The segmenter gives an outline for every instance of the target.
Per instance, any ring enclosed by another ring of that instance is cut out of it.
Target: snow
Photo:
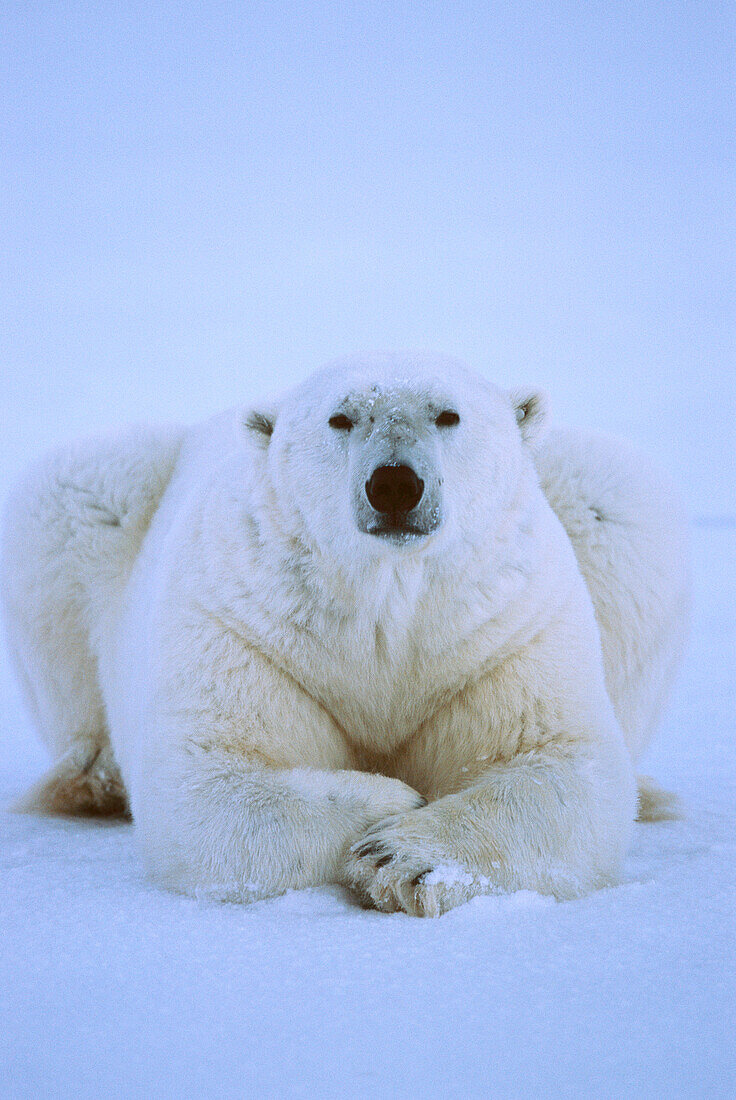
[[[685,819],[638,827],[621,886],[564,904],[532,893],[481,897],[431,922],[361,910],[338,886],[309,890],[246,906],[196,901],[162,891],[144,879],[130,825],[2,815],[0,856],[0,1095],[20,1098],[302,1096],[626,1096],[731,1097],[736,1089],[736,778],[732,713],[736,631],[736,524],[695,529],[696,603],[692,645],[666,720],[645,769],[682,796]],[[4,663],[2,688],[4,737],[0,757],[0,795],[5,805],[37,776],[44,762]]]
[[[469,871],[457,863],[438,863],[429,873],[425,875],[423,880],[426,885],[447,885],[470,886],[477,882],[487,886],[490,881],[484,876],[476,877]]]

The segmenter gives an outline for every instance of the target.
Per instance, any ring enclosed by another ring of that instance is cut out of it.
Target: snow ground
[[[638,827],[622,885],[575,902],[559,903],[530,893],[479,899],[433,922],[360,910],[339,887],[310,890],[247,907],[205,904],[161,892],[142,877],[131,826],[41,819],[2,813],[0,857],[0,1093],[4,1098],[169,1097],[392,1097],[439,1096],[732,1097],[736,1092],[736,778],[732,712],[736,632],[736,526],[728,522],[695,530],[696,602],[692,646],[665,724],[645,769],[682,796],[687,815],[680,821]],[[0,796],[4,805],[24,789],[45,765],[4,663],[1,689]]]

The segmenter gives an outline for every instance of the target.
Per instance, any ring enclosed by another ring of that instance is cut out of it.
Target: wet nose
[[[405,465],[393,466],[385,465],[375,469],[365,486],[368,499],[371,505],[376,511],[386,514],[402,514],[411,511],[419,502],[423,494],[424,483],[411,467]]]

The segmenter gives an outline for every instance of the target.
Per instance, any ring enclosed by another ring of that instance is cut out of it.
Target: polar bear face
[[[277,401],[269,412],[249,412],[244,419],[250,435],[260,442],[277,503],[290,531],[328,551],[350,552],[357,556],[439,550],[460,539],[484,538],[516,491],[521,473],[531,467],[526,445],[538,429],[544,414],[541,396],[533,393],[509,395],[452,361],[393,359],[343,362],[318,373]]]

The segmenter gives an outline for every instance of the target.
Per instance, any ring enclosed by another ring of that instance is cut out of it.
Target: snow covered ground
[[[736,525],[702,525],[695,530],[696,604],[692,645],[664,727],[646,763],[648,772],[681,795],[687,815],[680,821],[638,827],[622,885],[576,902],[560,903],[530,893],[479,899],[433,922],[363,911],[339,888],[312,889],[248,907],[204,904],[164,893],[144,879],[129,825],[37,819],[4,813],[0,819],[0,1095],[7,1098],[166,1097],[392,1097],[441,1096],[732,1097],[736,1092],[736,758],[733,729],[736,634]],[[34,779],[45,764],[4,663],[0,790],[4,805]]]

